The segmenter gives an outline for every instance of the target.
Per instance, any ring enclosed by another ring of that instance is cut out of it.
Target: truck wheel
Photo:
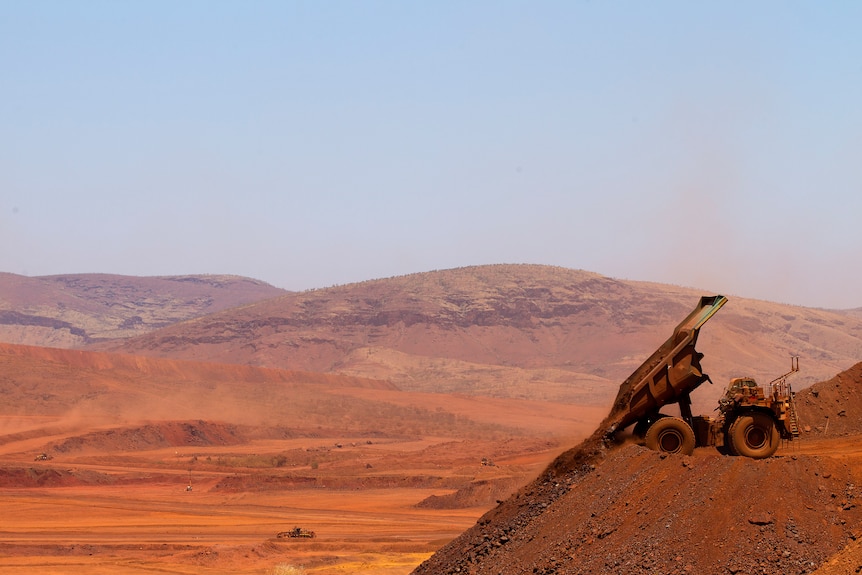
[[[724,433],[724,446],[718,451],[724,455],[738,456],[739,454],[735,449],[733,442],[731,438],[730,431],[729,426]]]
[[[646,432],[645,441],[646,446],[652,450],[669,453],[678,453],[688,455],[692,455],[695,445],[695,437],[692,429],[684,420],[674,417],[663,417],[656,421]]]
[[[778,448],[780,440],[780,434],[772,418],[768,414],[757,412],[741,414],[731,425],[729,430],[730,442],[732,446],[731,451],[739,455],[757,459],[767,458],[773,455]]]

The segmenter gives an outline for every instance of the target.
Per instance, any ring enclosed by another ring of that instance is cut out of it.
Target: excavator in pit
[[[633,434],[644,442],[647,447],[661,452],[691,454],[696,446],[714,446],[724,453],[759,459],[772,457],[782,441],[800,437],[792,387],[786,382],[788,377],[799,370],[798,357],[792,358],[790,371],[761,387],[752,377],[733,378],[719,402],[716,417],[692,416],[690,394],[704,382],[711,381],[701,368],[702,354],[696,351],[695,346],[700,329],[728,300],[724,295],[702,296],[698,305],[674,330],[671,336],[622,384],[608,419],[605,435],[610,440],[619,432],[631,426]],[[680,417],[663,414],[659,410],[670,404],[678,404]]]

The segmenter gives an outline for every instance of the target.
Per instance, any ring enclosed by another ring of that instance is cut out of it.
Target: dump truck
[[[760,459],[773,456],[782,440],[792,440],[800,435],[793,399],[793,393],[786,378],[798,370],[798,358],[792,358],[791,370],[763,387],[750,377],[733,378],[719,402],[716,417],[692,416],[690,394],[705,381],[712,382],[700,367],[703,356],[695,347],[700,328],[728,301],[724,295],[703,296],[693,311],[677,325],[672,334],[621,386],[607,423],[606,437],[612,439],[619,432],[631,426],[633,435],[641,439],[647,447],[661,452],[691,454],[696,446],[714,446],[724,453]],[[660,413],[661,408],[674,404],[678,404],[680,417]]]

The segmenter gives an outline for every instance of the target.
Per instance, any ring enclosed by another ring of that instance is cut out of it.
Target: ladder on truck
[[[785,422],[786,429],[794,439],[800,437],[800,428],[798,418],[798,414],[795,403],[795,395],[790,386],[786,381],[787,377],[799,371],[798,355],[791,358],[791,370],[769,383],[769,387],[776,399],[779,397],[787,397],[788,403],[788,410]]]
[[[791,434],[794,439],[799,438],[800,434],[798,418],[795,402],[793,395],[791,395],[790,402],[790,408],[788,416],[788,430]]]

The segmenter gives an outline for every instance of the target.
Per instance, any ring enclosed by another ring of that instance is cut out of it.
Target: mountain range
[[[301,292],[287,292],[254,280],[229,276],[188,276],[157,278],[87,275],[28,278],[0,275],[0,336],[6,341],[149,356],[348,375],[383,380],[403,390],[545,400],[584,405],[606,405],[620,383],[659,345],[706,291],[676,286],[614,279],[585,271],[538,265],[489,265],[434,271]],[[731,296],[727,305],[702,329],[698,349],[706,355],[702,365],[716,384],[698,396],[707,407],[729,378],[744,375],[766,382],[786,372],[792,356],[799,356],[802,369],[792,382],[800,389],[853,366],[862,356],[862,310],[815,309]]]
[[[0,272],[0,341],[33,345],[67,348],[78,347],[106,339],[127,338],[191,318],[279,295],[286,292],[254,279],[224,275],[197,275],[150,277],[140,277],[105,274],[78,274],[32,277]]]

